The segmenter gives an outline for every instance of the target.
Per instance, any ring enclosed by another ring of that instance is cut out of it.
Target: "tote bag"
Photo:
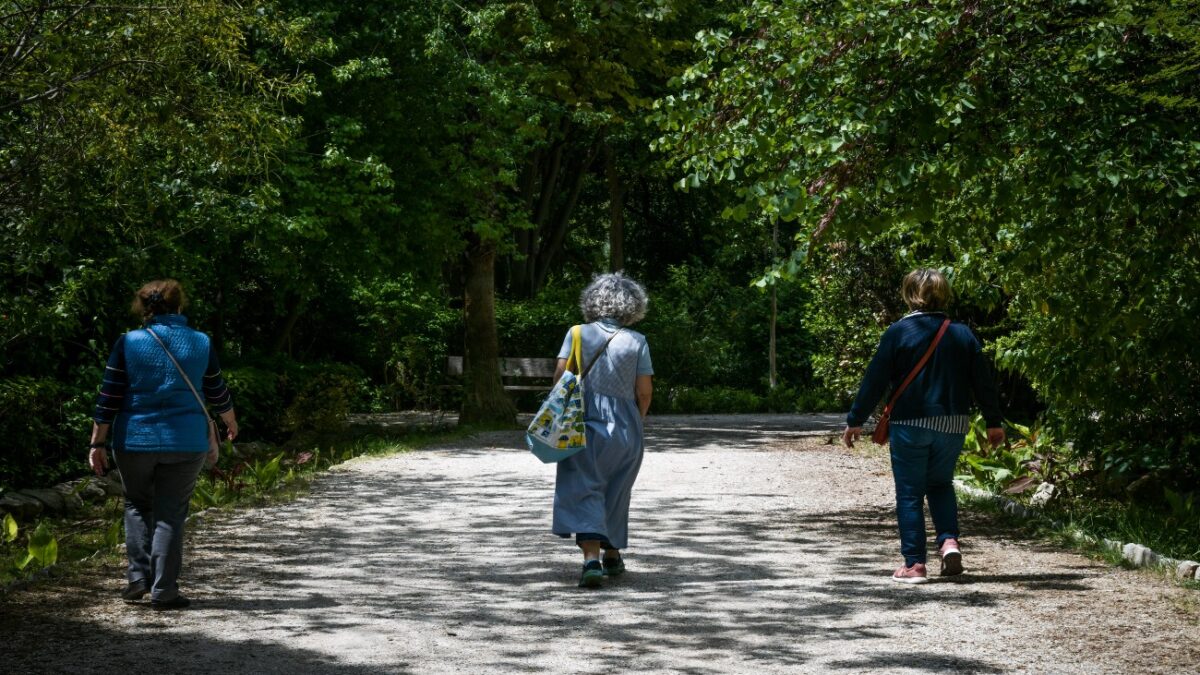
[[[553,463],[561,461],[581,451],[586,448],[582,377],[576,374],[581,371],[582,353],[581,326],[577,325],[572,328],[572,344],[565,371],[535,416],[526,432],[526,443],[532,453],[544,463]]]

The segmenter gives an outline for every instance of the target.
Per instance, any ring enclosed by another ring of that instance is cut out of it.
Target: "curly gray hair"
[[[580,308],[586,321],[591,322],[604,318],[611,318],[626,326],[636,323],[645,316],[648,303],[648,297],[644,287],[620,272],[597,275],[593,280],[582,292],[580,298]]]

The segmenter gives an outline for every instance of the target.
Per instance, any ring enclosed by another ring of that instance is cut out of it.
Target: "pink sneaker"
[[[898,568],[891,577],[893,581],[901,583],[914,584],[928,583],[926,565],[922,563],[915,563],[910,566],[902,566]]]
[[[949,538],[944,541],[939,550],[942,562],[941,571],[941,576],[955,576],[963,573],[962,557],[957,540],[954,538]]]

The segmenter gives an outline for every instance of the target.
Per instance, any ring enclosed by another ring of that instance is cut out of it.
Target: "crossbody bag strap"
[[[606,351],[611,343],[625,328],[620,328],[611,336],[607,339],[602,348],[583,371],[582,371],[579,376],[582,380],[599,359]]]
[[[894,405],[900,396],[920,372],[929,360],[940,341],[950,325],[951,321],[947,318],[943,322],[932,342],[920,360],[902,383],[894,393],[884,411],[885,416],[889,415]]]
[[[156,332],[147,327],[145,329],[158,343],[162,348],[181,376],[200,406],[201,410],[207,418],[212,419],[204,402],[199,393],[182,367],[170,351],[163,340],[158,336]]]

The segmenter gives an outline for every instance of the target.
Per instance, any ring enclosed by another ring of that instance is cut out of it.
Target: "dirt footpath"
[[[1117,569],[1022,538],[980,516],[964,514],[965,577],[916,587],[890,583],[888,576],[899,560],[886,459],[878,450],[852,453],[824,441],[841,426],[836,416],[654,417],[648,425],[648,453],[634,494],[628,574],[597,591],[577,590],[578,560],[574,546],[548,534],[554,471],[523,451],[520,433],[496,433],[396,457],[355,461],[317,481],[310,496],[285,505],[218,515],[193,528],[182,585],[195,603],[184,613],[156,613],[116,601],[121,569],[103,570],[107,576],[14,594],[0,609],[0,672],[347,673],[568,672],[805,673],[1042,672],[1065,673],[1197,672],[1200,668],[1200,594],[1148,575]]]

